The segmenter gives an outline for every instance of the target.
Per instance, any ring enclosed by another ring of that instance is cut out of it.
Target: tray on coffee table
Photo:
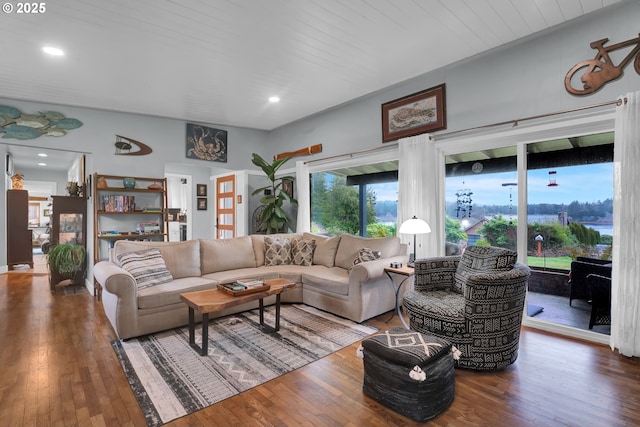
[[[233,289],[232,286],[245,286],[243,285],[239,285],[236,283],[229,283],[227,284],[218,284],[217,288],[222,291],[233,296],[240,296],[260,292],[265,291],[270,289],[270,284],[264,284],[260,286],[253,287],[241,289]]]

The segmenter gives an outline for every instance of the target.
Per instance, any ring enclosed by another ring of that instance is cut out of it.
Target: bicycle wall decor
[[[640,75],[640,32],[639,37],[605,47],[604,44],[608,42],[608,38],[601,39],[590,43],[590,48],[598,50],[594,59],[585,60],[578,63],[571,68],[565,77],[565,88],[571,94],[580,96],[594,93],[608,83],[622,77],[624,69],[635,55],[634,66],[635,71]],[[622,48],[636,44],[635,46],[616,66],[609,54]],[[582,88],[576,88],[581,84]]]

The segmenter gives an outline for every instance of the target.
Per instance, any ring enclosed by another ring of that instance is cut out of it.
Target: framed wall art
[[[207,210],[207,198],[200,198],[200,196],[197,200],[197,210]]]
[[[227,162],[227,131],[199,125],[187,123],[186,146],[186,157],[195,159],[222,162]]]
[[[439,130],[446,129],[445,83],[383,104],[382,105],[382,121],[383,143],[397,140],[406,137]]]
[[[206,197],[207,195],[207,185],[205,184],[197,184],[197,196],[200,197]]]

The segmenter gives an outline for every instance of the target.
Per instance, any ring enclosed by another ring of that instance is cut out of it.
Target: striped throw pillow
[[[131,274],[135,278],[138,290],[145,289],[160,284],[169,282],[173,280],[173,276],[168,270],[159,250],[156,248],[118,254],[117,258],[123,268]]]

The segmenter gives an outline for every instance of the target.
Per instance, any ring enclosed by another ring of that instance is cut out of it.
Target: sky
[[[547,203],[552,204],[569,204],[574,201],[585,202],[593,202],[602,201],[613,197],[613,163],[602,163],[588,165],[563,167],[552,169],[556,171],[555,178],[557,186],[549,187],[550,180],[549,169],[532,170],[528,172],[528,204],[535,204]],[[513,200],[513,206],[517,205],[518,186],[503,186],[503,184],[517,183],[517,172],[490,174],[484,174],[462,177],[452,177],[446,179],[446,202],[456,202],[456,190],[467,189],[473,192],[472,198],[474,205],[508,205],[510,194]],[[375,192],[377,200],[398,200],[398,191],[396,182],[371,185]]]
[[[569,204],[574,201],[585,202],[595,202],[613,198],[613,162],[580,166],[571,166],[552,169],[556,171],[555,180],[558,185],[554,187],[549,187],[551,169],[532,170],[528,172],[528,204]],[[460,189],[470,189],[473,193],[472,197],[474,205],[508,205],[511,191],[514,205],[517,206],[517,186],[502,186],[506,183],[517,183],[517,172],[460,177],[454,177],[446,179],[446,202],[456,202],[455,192]]]

